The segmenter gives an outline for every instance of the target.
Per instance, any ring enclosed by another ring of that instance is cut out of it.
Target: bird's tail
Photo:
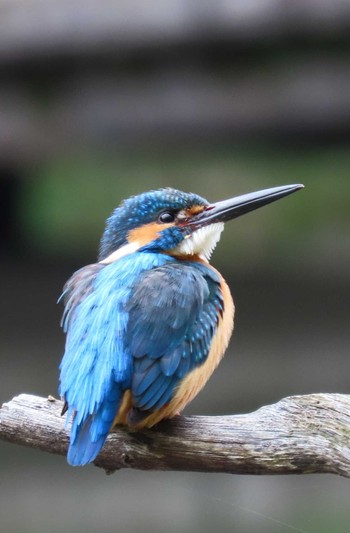
[[[118,410],[122,394],[120,387],[116,386],[114,391],[100,406],[95,413],[87,415],[83,420],[79,420],[79,414],[77,411],[73,418],[71,431],[70,442],[67,457],[68,463],[73,466],[83,466],[91,462],[97,457],[105,442]]]

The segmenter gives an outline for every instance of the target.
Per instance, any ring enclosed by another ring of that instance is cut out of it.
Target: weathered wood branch
[[[350,395],[332,394],[313,394],[286,398],[273,405],[265,406],[250,414],[230,416],[195,416],[181,417],[159,424],[156,428],[140,432],[132,432],[124,428],[119,428],[109,436],[105,445],[95,464],[109,472],[123,468],[194,471],[245,474],[334,473],[350,478]],[[39,449],[51,453],[65,455],[68,444],[68,432],[64,426],[64,420],[60,415],[62,402],[50,397],[48,399],[22,394],[0,408],[0,438],[5,441]]]

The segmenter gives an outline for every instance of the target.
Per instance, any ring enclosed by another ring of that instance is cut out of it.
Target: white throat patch
[[[99,262],[99,263],[104,264],[108,264],[112,263],[120,258],[135,252],[140,246],[138,243],[134,242],[130,243],[128,243],[119,248],[111,254],[104,259]]]
[[[175,248],[170,251],[172,255],[189,256],[198,255],[208,262],[216,245],[219,242],[221,233],[224,228],[224,223],[218,222],[200,228],[189,235]],[[125,256],[135,252],[142,246],[136,242],[132,242],[126,244],[112,253],[107,257],[99,262],[102,264],[110,264]]]
[[[218,222],[198,229],[187,237],[175,248],[171,251],[173,255],[199,255],[203,260],[209,261],[211,255],[220,239],[221,233],[224,228],[224,222]]]

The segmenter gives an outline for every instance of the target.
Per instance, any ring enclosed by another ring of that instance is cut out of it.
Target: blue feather
[[[153,409],[157,409],[162,407],[170,401],[173,394],[173,391],[175,386],[177,382],[177,378],[174,376],[168,385],[162,393],[162,395],[158,394],[159,398],[157,400],[154,404]]]
[[[130,317],[128,332],[129,347],[134,357],[142,357],[147,354],[151,358],[158,358],[178,347],[187,333],[189,326],[197,316],[204,300],[209,294],[208,285],[201,273],[197,273],[195,267],[184,263],[172,262],[161,267],[144,273],[127,305]]]
[[[160,361],[160,366],[163,373],[167,376],[172,376],[176,370],[181,360],[182,354],[182,349],[180,345],[178,348],[177,348],[173,351],[163,356]]]
[[[170,397],[173,391],[173,387],[175,380],[166,376],[162,375],[157,378],[157,379],[142,397],[142,405],[139,406],[146,410],[153,408],[156,408],[157,403],[162,396],[166,393]],[[164,405],[163,402],[160,406]]]
[[[189,371],[192,365],[191,364],[191,360],[188,356],[188,358],[182,358],[181,362],[176,372],[176,376],[179,380],[186,376],[186,375]],[[193,367],[197,363],[199,362],[194,359],[193,363]]]
[[[161,373],[161,369],[158,363],[158,361],[154,361],[152,365],[148,367],[146,371],[140,372],[139,373],[138,368],[135,364],[132,380],[132,385],[133,391],[136,396],[140,395],[146,391],[150,385],[155,382],[158,377]]]
[[[115,383],[114,390],[111,386],[110,394],[108,398],[93,415],[89,415],[84,421],[78,423],[78,418],[73,415],[73,419],[71,433],[71,440],[67,457],[68,462],[73,466],[82,466],[94,460],[100,451],[104,444],[116,414],[121,398],[121,390]]]
[[[212,338],[215,332],[222,306],[220,279],[217,273],[207,266],[199,263],[182,261],[183,262],[169,262],[158,268],[145,272],[139,277],[137,285],[127,303],[129,319],[126,335],[127,346],[134,358],[134,367],[131,388],[135,407],[141,410],[151,411],[161,407],[170,400],[176,387],[191,370],[205,361],[209,353]]]
[[[71,440],[67,460],[73,465],[82,465],[93,460],[97,456],[105,441],[119,407],[123,393],[126,389],[130,388],[133,362],[132,354],[125,342],[126,333],[129,317],[126,307],[128,301],[141,273],[146,270],[163,265],[172,259],[164,255],[147,253],[143,254],[129,255],[97,271],[96,275],[90,277],[90,283],[74,284],[74,280],[70,282],[65,321],[67,332],[66,349],[60,368],[60,393],[69,405],[67,419],[72,418]],[[82,278],[79,272],[78,281]]]

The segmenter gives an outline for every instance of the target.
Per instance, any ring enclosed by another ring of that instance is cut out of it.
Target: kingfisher
[[[222,275],[208,262],[226,222],[299,190],[304,185],[296,184],[266,189],[213,203],[195,194],[168,188],[143,193],[123,201],[108,218],[101,240],[98,261],[75,272],[65,285],[62,296],[65,306],[62,323],[66,336],[65,352],[60,367],[59,391],[64,403],[62,415],[67,412],[67,421],[72,420],[67,458],[69,465],[80,466],[92,462],[101,450],[111,429],[117,425],[125,425],[136,430],[150,428],[161,421],[178,415],[204,386],[224,355],[233,330],[234,304],[227,284]]]

